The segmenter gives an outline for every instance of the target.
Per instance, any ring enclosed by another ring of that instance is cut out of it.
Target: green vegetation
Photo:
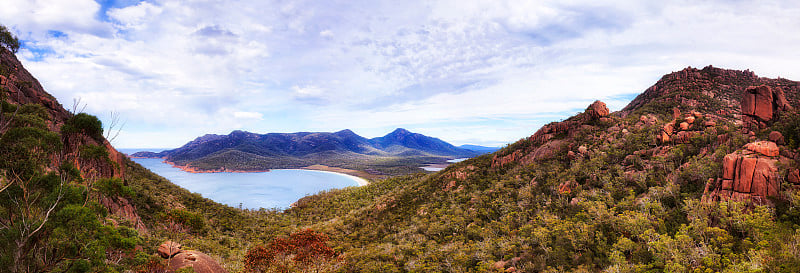
[[[445,163],[448,157],[426,156],[411,156],[407,157],[366,155],[354,153],[327,153],[323,155],[317,154],[300,157],[284,155],[278,156],[260,156],[256,154],[238,150],[226,149],[195,160],[180,160],[175,163],[182,164],[187,164],[192,167],[204,170],[219,170],[223,168],[229,170],[254,171],[264,171],[267,165],[271,169],[301,168],[317,164],[333,167],[364,171],[381,175],[401,175],[422,172],[421,166],[436,163]]]
[[[781,116],[779,120],[773,127],[776,131],[781,132],[785,140],[787,146],[793,149],[800,147],[800,113],[797,110],[785,113]]]
[[[20,43],[17,37],[11,33],[7,27],[3,25],[0,25],[0,46],[4,47],[13,53],[17,53],[20,47]]]
[[[38,105],[13,106],[3,101],[3,110],[19,107],[19,111],[3,111],[2,115],[8,126],[4,131],[0,131],[0,154],[4,155],[0,163],[0,179],[3,183],[0,192],[0,242],[0,267],[5,272],[78,272],[120,270],[131,267],[135,262],[122,254],[132,251],[140,239],[137,231],[124,227],[116,227],[102,221],[105,211],[89,195],[89,187],[80,176],[80,172],[69,162],[53,155],[63,154],[62,135],[48,130],[49,115]],[[101,192],[107,192],[107,183],[99,183]],[[89,146],[90,154],[102,153]],[[116,255],[117,259],[109,260],[110,256]]]
[[[800,189],[782,178],[799,164],[788,157],[777,164],[782,184],[773,206],[763,206],[744,201],[702,202],[705,184],[722,175],[722,158],[751,140],[732,119],[720,118],[715,124],[690,127],[691,137],[679,143],[660,144],[654,138],[671,118],[672,108],[718,113],[731,107],[718,98],[730,98],[729,94],[706,95],[693,88],[680,89],[646,103],[624,115],[611,115],[610,121],[575,123],[551,135],[558,145],[539,144],[527,138],[509,145],[493,155],[484,155],[452,165],[439,173],[398,176],[375,181],[366,186],[332,190],[303,198],[285,212],[273,209],[243,210],[222,205],[172,184],[131,161],[111,162],[102,134],[102,122],[88,114],[76,114],[64,120],[51,120],[48,110],[39,105],[16,105],[3,99],[0,104],[0,272],[163,272],[167,261],[155,255],[157,246],[166,240],[178,241],[184,248],[207,253],[231,272],[512,272],[570,272],[800,272]],[[383,157],[362,158],[354,155],[351,160],[327,162],[330,166],[403,172],[397,165],[438,160],[434,157],[403,158]],[[798,146],[798,114],[786,113],[770,128],[782,132],[788,143],[780,148],[791,153]],[[258,147],[211,152],[209,167],[234,156],[270,160],[253,156]],[[100,170],[116,164],[126,169],[123,179],[99,175]],[[500,167],[494,156],[522,155]],[[653,124],[638,121],[643,113],[659,117]],[[699,105],[674,104],[678,96]],[[63,122],[59,132],[48,127]],[[764,138],[766,130],[754,136]]]
[[[97,117],[84,113],[78,113],[70,118],[62,125],[61,129],[61,133],[68,135],[81,134],[89,136],[96,140],[103,140],[103,130],[102,123]]]

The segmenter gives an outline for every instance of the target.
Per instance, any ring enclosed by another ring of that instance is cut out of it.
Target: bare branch
[[[120,125],[120,117],[121,117],[120,113],[115,111],[110,111],[110,119],[108,127],[106,130],[106,134],[105,138],[109,141],[109,143],[113,142],[119,135],[121,131],[125,126],[126,122],[122,122]]]
[[[86,107],[87,107],[87,104],[83,104],[83,106],[81,106],[81,100],[83,100],[79,97],[77,98],[73,98],[73,104],[71,110],[72,115],[75,115],[79,113],[83,113],[84,112]],[[80,108],[80,111],[78,111],[78,108]]]
[[[8,118],[7,119],[3,113],[3,111],[2,106],[0,106],[0,136],[2,136],[10,127],[18,113],[21,107],[22,106],[17,106],[13,114]]]
[[[64,194],[63,191],[63,186],[66,179],[66,177],[65,176],[61,176],[59,188],[59,192],[58,196],[56,200],[53,204],[47,211],[40,225],[28,235],[28,238],[32,237],[35,233],[36,233],[44,226],[48,219],[52,211],[56,208]]]

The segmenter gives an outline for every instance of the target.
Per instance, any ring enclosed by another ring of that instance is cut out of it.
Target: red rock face
[[[800,170],[796,169],[791,169],[789,172],[787,179],[790,182],[794,184],[800,184]]]
[[[49,125],[51,130],[56,131],[69,116],[69,112],[65,109],[56,101],[54,97],[45,91],[37,80],[24,68],[15,55],[6,50],[0,50],[0,61],[4,66],[14,68],[8,76],[0,80],[0,88],[5,87],[10,91],[8,98],[12,103],[19,104],[35,103],[43,105],[47,110],[54,122]]]
[[[85,135],[76,135],[74,136],[64,136],[64,158],[53,158],[53,163],[58,163],[61,159],[73,163],[81,172],[81,177],[104,178],[115,177],[125,179],[125,156],[114,149],[110,143],[104,139],[97,140]],[[7,88],[9,93],[5,100],[13,104],[20,105],[31,103],[43,105],[52,120],[47,124],[50,131],[58,132],[60,128],[72,115],[51,95],[45,91],[38,81],[24,68],[15,55],[5,50],[0,50],[0,62],[3,66],[13,68],[8,76],[0,78],[0,88]],[[132,205],[124,199],[119,200],[111,198],[106,198],[100,202],[106,206],[111,213],[120,215],[135,224],[137,229],[144,229]],[[93,160],[81,159],[78,154],[81,145],[94,145],[106,147],[109,154],[109,160]]]
[[[594,118],[599,118],[608,116],[610,114],[609,110],[604,102],[598,100],[593,103],[587,108],[585,112],[591,117]]]
[[[495,154],[493,158],[491,166],[495,168],[501,167],[510,163],[514,162],[521,157],[521,150],[517,150],[512,153],[507,155],[498,157],[498,154]]]
[[[530,142],[530,146],[505,154],[496,153],[493,158],[491,168],[498,168],[513,162],[520,162],[524,164],[529,164],[538,159],[552,158],[557,153],[562,151],[564,141],[554,141],[553,138],[560,135],[564,135],[571,137],[584,126],[592,126],[587,124],[587,118],[592,119],[597,118],[602,121],[612,121],[605,116],[609,116],[609,111],[604,102],[596,101],[588,107],[581,118],[570,119],[559,122],[553,122],[541,127],[538,131],[528,138]],[[642,116],[646,120],[650,121],[646,116]],[[655,123],[655,117],[652,122]]]
[[[120,197],[104,197],[100,199],[100,204],[107,208],[111,214],[119,216],[127,220],[138,230],[143,232],[147,232],[147,229],[137,212],[135,207],[125,198]]]
[[[672,135],[674,131],[674,128],[675,122],[673,119],[673,121],[668,123],[663,126],[662,130],[668,135]]]
[[[761,154],[767,156],[773,157],[779,155],[779,149],[775,143],[770,141],[759,141],[757,142],[749,143],[744,146],[747,150]]]
[[[181,245],[178,243],[171,241],[165,241],[165,242],[161,244],[157,250],[158,254],[163,258],[166,259],[172,257],[177,254],[181,252]]]
[[[777,147],[773,142],[764,141],[747,144],[745,150],[726,155],[723,159],[723,174],[721,179],[709,179],[703,197],[704,202],[728,200],[742,201],[751,200],[757,204],[770,204],[768,197],[777,197],[779,190],[777,175],[778,170],[776,166]],[[757,151],[752,151],[751,147]]]
[[[773,88],[766,85],[761,85],[759,86],[752,86],[747,88],[744,93],[741,102],[741,107],[742,113],[745,117],[745,121],[750,118],[757,118],[757,121],[766,122],[772,120],[775,113],[792,109],[786,97],[782,88],[778,87]]]

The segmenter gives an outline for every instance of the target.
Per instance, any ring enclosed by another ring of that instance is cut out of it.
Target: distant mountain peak
[[[481,153],[470,150],[458,148],[439,139],[411,132],[403,128],[399,128],[383,137],[368,139],[362,137],[347,128],[333,133],[327,132],[309,132],[260,134],[236,130],[227,135],[206,134],[179,148],[158,153],[138,153],[133,156],[148,157],[162,157],[171,162],[182,164],[200,164],[213,165],[213,169],[224,167],[228,169],[235,169],[247,160],[265,163],[257,166],[250,163],[253,168],[269,169],[271,168],[302,167],[320,163],[330,164],[335,161],[340,164],[345,161],[354,162],[363,162],[371,158],[382,157],[390,158],[395,157],[447,157],[452,158],[471,157]],[[237,151],[226,155],[218,153],[221,151]]]
[[[391,132],[390,135],[401,134],[413,134],[413,133],[403,128],[398,128]]]
[[[342,135],[356,135],[352,130],[348,129],[344,129],[336,132],[333,134]]]

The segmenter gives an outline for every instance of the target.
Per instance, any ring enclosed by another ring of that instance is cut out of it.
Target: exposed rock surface
[[[226,273],[228,272],[211,257],[201,252],[188,250],[190,251],[182,251],[174,256],[171,260],[169,266],[169,272],[175,272],[182,268],[191,267],[195,273]]]
[[[130,222],[133,226],[135,228],[140,231],[144,232],[148,231],[137,212],[136,208],[132,205],[128,199],[121,197],[102,197],[100,200],[100,204],[107,208],[110,214],[118,216]]]
[[[757,142],[749,143],[744,146],[747,150],[771,157],[778,156],[779,154],[779,149],[775,143],[770,141],[759,141]]]
[[[45,91],[41,85],[22,65],[15,55],[6,50],[0,50],[0,66],[10,68],[2,72],[6,74],[0,80],[0,90],[7,90],[6,101],[15,105],[38,104],[43,106],[50,117],[47,126],[50,131],[58,132],[63,124],[69,120],[74,114],[67,110],[51,95]],[[94,138],[84,134],[62,134],[63,149],[64,157],[59,159],[53,158],[54,163],[62,159],[67,162],[72,162],[81,172],[81,176],[85,178],[118,178],[125,179],[126,157],[120,153],[103,137]],[[109,210],[113,214],[119,214],[128,219],[140,230],[144,228],[128,201],[110,200],[100,200]],[[80,148],[85,145],[92,145],[104,147],[108,153],[108,158],[90,159],[80,157]]]
[[[743,116],[743,121],[747,124],[753,124],[761,128],[765,128],[767,122],[771,121],[776,114],[782,111],[791,110],[792,108],[786,98],[782,87],[771,87],[767,85],[749,86],[743,93],[741,101],[741,112]]]
[[[201,252],[190,250],[181,250],[181,245],[178,243],[170,241],[166,241],[160,245],[157,251],[160,256],[165,259],[169,259],[167,272],[173,273],[178,271],[180,269],[190,267],[197,273],[227,273],[227,271],[222,267],[211,257]]]
[[[6,50],[0,50],[0,65],[7,67],[12,68],[8,75],[4,75],[2,80],[0,80],[0,90],[4,87],[8,89],[8,100],[15,104],[24,104],[31,103],[43,105],[53,119],[53,121],[50,125],[50,130],[57,131],[66,119],[71,115],[53,96],[46,92],[38,81],[24,68],[15,55]]]
[[[555,138],[572,137],[582,128],[586,126],[591,127],[587,122],[593,119],[600,119],[600,121],[610,121],[608,109],[602,101],[596,101],[587,107],[585,112],[579,115],[561,122],[552,122],[544,126],[537,131],[532,136],[528,137],[529,146],[509,152],[499,151],[495,153],[492,159],[492,168],[498,168],[514,162],[518,162],[522,164],[530,164],[537,160],[553,158],[562,152],[568,153],[564,149],[567,143],[563,140]]]
[[[604,102],[597,100],[588,107],[585,112],[592,118],[599,118],[608,116],[610,114],[609,110]]]
[[[776,131],[773,131],[768,135],[768,139],[771,141],[777,143],[775,144],[783,145],[785,141],[784,137],[783,136],[780,132]]]
[[[771,89],[772,101],[775,107],[773,111],[780,109],[791,109],[790,103],[797,103],[800,92],[800,85],[796,82],[782,78],[774,79],[759,77],[754,73],[748,70],[743,71],[723,69],[711,66],[700,69],[689,67],[685,69],[665,75],[655,84],[636,97],[631,103],[621,110],[623,117],[647,104],[654,103],[662,103],[670,105],[676,105],[680,110],[693,109],[701,109],[705,107],[703,100],[712,98],[721,104],[714,106],[713,113],[727,120],[738,119],[737,115],[741,113],[741,102],[746,98],[742,95],[748,87],[765,85]],[[755,107],[755,96],[749,98]],[[680,112],[673,109],[673,114],[679,113],[673,117],[680,116]],[[766,114],[766,109],[762,114]]]
[[[693,125],[697,117],[702,117],[703,115],[698,112],[693,112],[688,114],[684,117],[682,122],[678,123],[680,116],[662,126],[661,131],[656,136],[657,143],[666,144],[673,143],[677,144],[684,143],[689,143],[692,138],[703,133],[700,131],[693,131],[695,126]],[[711,126],[715,125],[712,120]]]
[[[723,173],[722,178],[712,179],[706,184],[703,200],[710,201],[730,200],[741,201],[751,200],[757,204],[772,204],[768,197],[778,197],[779,187],[776,163],[777,161],[774,157],[778,155],[778,149],[774,142],[762,141],[746,144],[744,150],[726,155],[723,160]]]
[[[787,179],[787,181],[788,181],[794,184],[800,184],[800,170],[798,169],[791,169],[789,172]]]

